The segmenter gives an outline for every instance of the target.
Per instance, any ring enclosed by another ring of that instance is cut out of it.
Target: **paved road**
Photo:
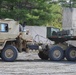
[[[18,59],[14,62],[3,62],[0,58],[0,75],[76,75],[76,62],[70,62],[65,60],[63,61],[56,62],[50,61],[44,61],[39,59],[41,58],[38,57],[36,52],[31,52],[33,53],[25,53],[27,54],[23,53],[19,54]]]

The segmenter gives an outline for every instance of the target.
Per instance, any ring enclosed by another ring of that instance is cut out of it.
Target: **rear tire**
[[[48,55],[47,55],[42,51],[41,50],[38,54],[39,57],[43,60],[48,60]]]
[[[3,49],[1,53],[1,57],[3,61],[11,62],[15,61],[18,55],[18,51],[17,51],[16,47],[12,46],[8,45],[10,46],[7,46]]]
[[[66,53],[66,59],[69,61],[75,61],[76,59],[76,48],[74,47],[68,47],[65,53]]]
[[[63,59],[64,59],[64,51],[61,47],[57,46],[53,46],[49,51],[49,56],[50,60],[55,61],[59,61]]]

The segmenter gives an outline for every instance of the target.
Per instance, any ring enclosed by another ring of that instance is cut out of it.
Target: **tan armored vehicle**
[[[13,61],[17,58],[18,52],[20,52],[25,51],[26,53],[27,47],[26,45],[28,41],[32,41],[32,39],[30,35],[28,35],[28,31],[25,31],[20,28],[22,27],[19,23],[19,22],[12,19],[0,19],[0,52],[2,60],[6,61],[10,62],[8,61]]]

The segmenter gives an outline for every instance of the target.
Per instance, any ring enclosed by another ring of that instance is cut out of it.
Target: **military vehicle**
[[[50,44],[38,43],[37,46],[38,44],[38,48],[39,52],[38,55],[42,60],[46,60],[59,61],[64,59],[65,58],[70,61],[75,61],[76,59],[76,46],[74,42],[76,42],[76,32],[75,34],[76,30],[74,26],[74,28],[70,26],[71,27],[69,30],[68,26],[69,28],[69,23],[66,27],[67,29],[64,28],[66,26],[62,25],[64,26],[63,28],[65,29],[63,30],[62,31],[57,28],[50,27],[46,27],[47,31],[47,38],[52,41],[54,41],[54,44]],[[19,22],[12,19],[0,19],[0,55],[2,59],[3,60],[9,62],[15,61],[18,55],[18,52],[23,52],[23,51],[27,52],[29,49],[28,42],[32,42],[33,41],[32,36],[28,35],[28,32],[30,31],[26,30],[26,32],[23,24],[23,26],[19,24]]]
[[[18,52],[26,51],[25,52],[27,51],[27,48],[26,43],[30,41],[32,41],[32,37],[29,35],[28,34],[28,30],[25,31],[23,27],[19,24],[19,22],[12,19],[11,19],[5,18],[7,19],[0,19],[0,55],[2,59],[2,60],[10,62],[16,60],[17,56],[18,56]]]

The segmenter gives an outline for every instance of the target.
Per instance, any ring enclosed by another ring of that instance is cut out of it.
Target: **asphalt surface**
[[[38,57],[37,52],[32,52],[30,53],[19,53],[19,55],[16,61],[14,62],[5,62],[0,59],[0,75],[76,75],[76,61],[74,62],[67,61],[65,60],[57,62],[58,61],[48,61],[42,60]]]

